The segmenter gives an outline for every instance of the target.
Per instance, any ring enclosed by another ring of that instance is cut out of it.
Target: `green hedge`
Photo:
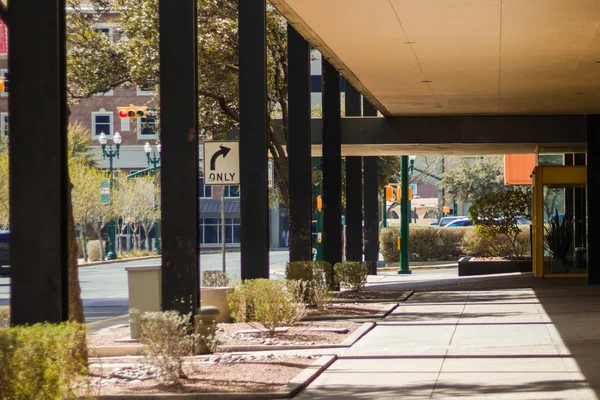
[[[74,399],[78,398],[77,390],[74,384],[78,376],[87,373],[86,365],[84,356],[75,350],[85,334],[85,327],[71,322],[61,324],[37,324],[30,326],[21,326],[4,329],[0,329],[0,399]]]
[[[515,257],[516,255],[508,237],[504,235],[498,235],[493,240],[487,238],[473,230],[466,233],[462,241],[461,246],[463,254],[478,257]],[[518,235],[515,245],[520,254],[527,255],[531,255],[530,231],[529,226],[524,226]]]
[[[454,228],[448,229],[432,227],[411,227],[409,234],[410,261],[435,261],[456,260],[463,254],[460,245],[462,238],[468,230],[473,230],[470,228]],[[382,229],[380,237],[380,242],[384,259],[386,263],[399,262],[399,253],[397,249],[397,240],[399,233],[399,227],[391,227]]]
[[[473,227],[455,228],[411,227],[409,233],[410,261],[456,261],[462,256],[467,255],[485,257],[494,256],[507,257],[516,257],[515,252],[507,237],[501,234],[492,240],[488,239],[477,233]],[[385,263],[399,262],[399,253],[397,249],[397,240],[399,233],[399,227],[391,227],[382,229],[380,236],[380,243]],[[523,227],[517,239],[516,245],[522,254],[531,254],[529,227]]]

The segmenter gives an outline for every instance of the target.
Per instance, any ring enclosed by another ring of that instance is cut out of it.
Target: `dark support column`
[[[364,246],[365,260],[369,266],[369,274],[373,275],[377,275],[377,264],[379,257],[379,222],[378,215],[379,205],[378,198],[379,194],[378,181],[378,157],[363,157],[364,171],[364,232],[365,243]],[[377,110],[363,97],[363,116],[377,116]]]
[[[195,314],[199,304],[199,249],[198,172],[197,51],[197,35],[196,0],[183,0],[176,2],[159,0],[160,24],[160,77],[161,89],[160,98],[161,130],[166,133],[161,136],[162,150],[161,156],[162,236],[162,309]]]
[[[11,3],[8,8],[10,25],[9,44],[10,93],[9,100],[10,126],[10,214],[11,226],[10,249],[11,281],[11,324],[31,324],[39,322],[60,322],[68,319],[68,243],[67,204],[68,188],[66,110],[65,30],[64,26],[65,0],[49,0],[41,2],[34,0],[20,0]]]
[[[266,118],[267,112],[266,89],[266,0],[244,0],[238,2],[239,18],[239,80],[240,102],[240,187],[241,197],[240,201],[241,211],[241,279],[269,278],[268,203],[267,150],[267,129]]]
[[[290,261],[308,261],[312,259],[311,236],[312,205],[311,158],[311,119],[310,56],[310,44],[288,23],[288,125],[289,135],[287,148],[289,161],[289,225],[290,229],[289,256]]]
[[[362,174],[362,161],[361,157],[346,157],[346,210],[345,214],[346,234],[346,259],[349,261],[362,261]],[[346,116],[361,116],[361,95],[353,86],[346,82],[345,91],[345,108]]]
[[[574,188],[565,188],[565,212],[564,217],[570,220],[574,220],[573,206]],[[572,166],[574,161],[573,153],[568,153],[564,155],[564,166]]]
[[[574,190],[575,224],[575,247],[585,247],[586,235],[586,221],[585,217],[586,207],[585,188],[577,188]],[[574,165],[585,165],[585,153],[576,153],[574,156]]]
[[[323,145],[323,178],[324,246],[324,260],[332,264],[342,261],[342,236],[341,213],[341,135],[340,112],[340,80],[338,71],[323,57],[322,62],[322,103]]]
[[[363,158],[364,170],[364,235],[365,241],[364,246],[365,260],[369,266],[369,274],[373,275],[377,275],[377,264],[379,257],[379,221],[378,216],[379,204],[378,199],[379,195],[378,180],[378,157],[372,156]],[[363,116],[377,116],[377,110],[367,100],[363,98]]]
[[[377,116],[377,109],[373,106],[372,106],[370,102],[364,98],[363,99],[363,116]]]
[[[377,264],[379,257],[379,249],[378,194],[378,157],[373,156],[363,158],[364,166],[364,246],[365,260],[369,266],[369,275],[377,275]]]
[[[600,175],[594,172],[600,167],[600,144],[598,138],[600,138],[600,115],[586,115],[587,146],[587,204],[593,204],[600,194]],[[587,236],[587,250],[588,284],[600,284],[600,232],[596,229],[589,229]],[[591,205],[588,209],[588,226],[595,226],[600,224],[600,209]]]

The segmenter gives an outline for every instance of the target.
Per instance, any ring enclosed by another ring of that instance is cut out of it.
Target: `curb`
[[[147,259],[161,258],[163,256],[159,255],[156,255],[152,256],[137,257],[127,258],[118,258],[113,260],[97,261],[90,262],[78,264],[78,267],[97,266],[95,265],[109,264],[119,262],[135,261]]]
[[[244,352],[267,351],[303,350],[346,348],[350,347],[354,344],[375,326],[375,322],[365,322],[359,327],[342,342],[337,344],[326,344],[304,345],[245,345],[222,347],[217,348],[218,352]]]
[[[361,299],[358,302],[356,299],[338,298],[334,298],[333,303],[373,303],[397,303],[402,302],[409,298],[415,292],[411,290],[402,290],[405,294],[394,299]],[[395,291],[390,290],[391,293]]]
[[[398,301],[394,300],[389,306],[383,308],[374,314],[362,316],[338,316],[324,315],[309,317],[305,317],[302,321],[318,321],[341,320],[347,321],[358,320],[364,320],[384,318],[388,313],[398,305]]]
[[[458,262],[454,262],[456,263],[442,264],[438,265],[422,266],[410,266],[409,269],[412,270],[427,270],[444,269],[448,269],[457,268],[458,266]],[[381,267],[383,268],[378,268],[377,272],[394,272],[398,271],[398,267]]]
[[[135,346],[91,346],[87,349],[91,357],[112,357],[131,356],[135,356],[142,355],[143,350],[143,346],[139,345]]]
[[[317,359],[310,365],[303,370],[286,385],[282,388],[274,392],[224,393],[209,393],[175,394],[162,393],[152,394],[135,394],[98,396],[98,400],[151,400],[162,399],[177,400],[210,399],[230,400],[241,399],[276,399],[291,398],[295,396],[304,389],[336,360],[337,356],[334,355],[330,356],[322,356]]]

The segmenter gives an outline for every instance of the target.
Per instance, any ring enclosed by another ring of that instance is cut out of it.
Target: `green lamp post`
[[[153,171],[155,178],[155,182],[156,184],[157,167],[160,162],[161,144],[156,144],[154,152],[151,146],[147,141],[144,148],[146,154],[147,160],[148,165],[152,165]],[[155,239],[155,247],[157,254],[161,255],[160,240],[158,232],[159,224],[157,220],[154,224]]]
[[[122,139],[118,131],[114,133],[113,140],[115,147],[113,151],[112,143],[108,145],[108,151],[106,147],[109,138],[102,131],[98,139],[102,149],[103,159],[109,158],[109,202],[112,203],[113,170],[113,157],[119,158],[119,152]],[[109,240],[106,257],[110,260],[116,259],[117,256],[113,248],[113,244],[115,241],[115,235],[114,219],[111,218],[109,225]]]

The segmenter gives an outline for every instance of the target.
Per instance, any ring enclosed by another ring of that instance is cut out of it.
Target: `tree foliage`
[[[7,139],[0,138],[0,229],[9,229],[9,166],[8,143]]]
[[[68,91],[72,103],[118,87],[131,87],[135,85],[160,85],[159,73],[158,10],[158,0],[92,0],[88,3],[94,12],[87,11],[79,0],[68,0],[68,6],[73,10],[67,15]],[[198,0],[198,103],[199,107],[200,135],[207,138],[221,138],[239,126],[238,47],[238,23],[237,0]],[[267,75],[268,123],[276,115],[284,120],[284,133],[287,140],[287,34],[286,25],[275,9],[269,6],[267,10]],[[271,126],[268,131],[268,148],[274,160],[275,175],[283,203],[287,205],[288,181],[288,163],[284,149],[275,136],[275,130]],[[97,24],[108,21],[117,25],[114,42],[105,33],[94,30]]]
[[[448,196],[451,200],[463,202],[473,202],[479,197],[490,191],[501,189],[503,186],[503,164],[501,156],[488,157],[480,158],[472,165],[462,158],[459,162],[457,168],[445,172],[442,176],[441,186],[445,189]]]
[[[523,256],[521,249],[517,245],[518,239],[521,229],[518,225],[517,217],[525,217],[529,218],[529,214],[531,199],[529,194],[520,191],[504,189],[506,190],[496,190],[485,193],[475,200],[469,210],[469,217],[474,223],[477,232],[487,238],[492,239],[499,235],[504,235],[509,239],[515,255],[519,258]]]

